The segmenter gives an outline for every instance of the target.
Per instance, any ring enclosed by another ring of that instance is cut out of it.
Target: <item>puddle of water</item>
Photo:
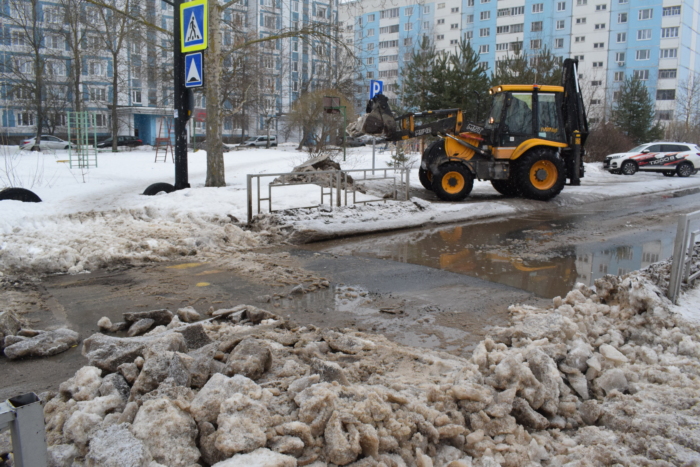
[[[668,230],[649,231],[609,241],[598,233],[582,230],[575,220],[548,220],[541,215],[496,222],[464,225],[394,234],[387,236],[339,241],[323,250],[330,253],[372,257],[427,266],[466,275],[528,291],[546,299],[565,295],[578,281],[591,286],[594,280],[608,274],[622,275],[670,257],[673,247],[673,233]],[[569,245],[562,247],[561,235],[574,239]]]

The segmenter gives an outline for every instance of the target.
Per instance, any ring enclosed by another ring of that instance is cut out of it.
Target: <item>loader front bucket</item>
[[[365,115],[361,116],[356,122],[351,123],[348,127],[348,133],[354,136],[365,134],[374,135],[381,135],[390,138],[396,131],[396,123],[394,115],[390,108],[387,97],[382,94],[378,94],[368,101]]]

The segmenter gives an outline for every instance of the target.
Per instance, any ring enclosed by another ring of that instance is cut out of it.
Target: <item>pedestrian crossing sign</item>
[[[189,52],[203,50],[207,48],[207,41],[208,15],[207,0],[194,0],[180,5],[180,18],[181,52]]]
[[[185,88],[201,87],[203,84],[203,73],[202,52],[198,52],[196,53],[185,55]]]

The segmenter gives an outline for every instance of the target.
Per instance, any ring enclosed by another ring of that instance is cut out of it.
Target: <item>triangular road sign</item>
[[[196,65],[196,61],[195,60],[191,60],[189,69],[187,72],[186,81],[187,83],[200,82],[201,78],[200,73]]]
[[[194,41],[198,41],[202,40],[203,36],[198,25],[194,12],[193,11],[189,18],[187,29],[185,36],[185,41],[187,42]]]
[[[199,87],[203,86],[203,67],[202,52],[196,53],[185,55],[185,87],[188,88]]]

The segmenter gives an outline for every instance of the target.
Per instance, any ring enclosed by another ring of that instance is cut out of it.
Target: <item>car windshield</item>
[[[633,152],[640,152],[645,149],[647,145],[641,145],[639,146],[638,146],[629,150],[628,152],[632,153]]]

